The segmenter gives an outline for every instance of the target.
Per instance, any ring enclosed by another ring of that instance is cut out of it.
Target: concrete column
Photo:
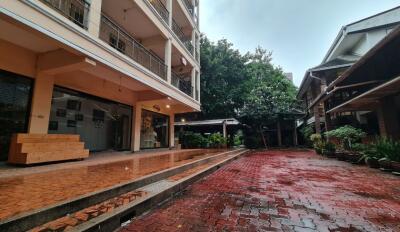
[[[298,146],[298,140],[297,129],[296,120],[293,120],[293,142],[294,146]]]
[[[400,119],[398,113],[395,109],[395,102],[394,97],[386,97],[382,99],[381,99],[379,103],[379,106],[377,111],[378,121],[380,133],[381,136],[388,137],[395,139],[399,139],[400,137]]]
[[[282,140],[281,127],[281,123],[279,118],[278,117],[277,126],[277,131],[278,145],[279,147],[282,146]]]
[[[54,82],[54,77],[50,75],[46,74],[42,72],[39,72],[36,77],[34,84],[33,94],[31,108],[31,113],[29,119],[28,133],[37,134],[48,134],[49,117],[50,119],[51,104]]]
[[[194,28],[192,31],[191,37],[192,37],[191,41],[193,46],[192,51],[193,56],[195,56],[196,53],[195,52],[196,48],[197,50],[196,45],[196,31]]]
[[[223,129],[223,137],[226,138],[227,138],[227,129],[226,120],[224,120],[222,125]]]
[[[194,96],[195,86],[195,78],[196,72],[195,68],[192,68],[191,75],[191,79],[192,95],[190,96],[194,97],[195,95]]]
[[[197,82],[198,98],[197,100],[200,102],[200,87],[201,89],[200,84],[200,72],[196,72],[197,78],[196,80]]]
[[[131,150],[135,151],[133,152],[140,151],[140,140],[141,124],[142,118],[141,120],[142,107],[140,103],[136,103],[135,107],[134,108],[133,120],[132,127],[133,136],[132,137],[132,143]]]
[[[172,4],[172,0],[166,0],[166,7],[169,13],[168,23],[171,28],[172,26],[173,13],[172,11],[173,7],[172,6],[173,2]]]
[[[101,16],[102,0],[91,0],[89,13],[88,20],[88,32],[97,38],[99,37],[100,27],[101,20]]]
[[[165,64],[167,67],[167,79],[168,83],[171,83],[171,72],[172,68],[171,68],[172,50],[172,43],[170,38],[166,40],[165,49],[165,54],[164,61],[165,59]]]
[[[174,120],[175,115],[176,114],[172,113],[168,116],[170,116],[169,121],[169,146],[171,149],[175,147],[175,135],[174,124],[175,118]]]

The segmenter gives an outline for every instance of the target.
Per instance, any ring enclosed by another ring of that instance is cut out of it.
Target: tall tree
[[[204,36],[202,36],[201,41],[201,92],[202,110],[203,118],[220,118],[237,117],[239,111],[243,106],[244,102],[242,85],[246,80],[246,75],[245,64],[247,61],[247,57],[241,55],[238,50],[233,49],[233,45],[226,40],[221,40],[216,43],[211,42]]]

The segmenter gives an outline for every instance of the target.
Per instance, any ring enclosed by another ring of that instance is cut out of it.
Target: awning
[[[357,110],[357,111],[362,109],[367,110],[372,109],[379,103],[379,99],[399,92],[400,90],[400,76],[399,76],[376,87],[342,104],[341,104],[326,112],[329,113],[348,111]]]

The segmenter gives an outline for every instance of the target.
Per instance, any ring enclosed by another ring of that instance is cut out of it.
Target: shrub
[[[375,152],[375,156],[376,156],[381,159],[384,158],[393,161],[400,162],[400,142],[387,138],[384,137],[380,137],[373,145],[373,151]]]
[[[320,134],[313,134],[310,136],[310,140],[313,144],[313,146],[317,154],[322,154],[323,149],[325,144]]]
[[[304,139],[307,146],[311,146],[312,144],[312,140],[311,142],[310,137],[314,132],[313,128],[310,126],[307,126],[303,127],[300,131],[300,132],[302,135]]]
[[[366,133],[361,130],[348,125],[341,127],[331,131],[325,132],[325,136],[330,137],[334,137],[339,139],[343,148],[347,150],[351,150],[353,144],[361,140],[361,138],[365,137]]]
[[[215,133],[211,134],[208,140],[208,141],[210,145],[210,146],[214,147],[218,147],[225,146],[227,144],[227,140],[224,138],[222,134],[218,132],[219,133]]]
[[[322,150],[322,153],[325,154],[331,153],[335,153],[336,149],[336,145],[330,142],[326,142],[328,143],[324,143]]]
[[[196,133],[190,132],[189,131],[187,132],[180,133],[179,139],[184,149],[185,148],[204,148],[208,146],[208,140],[203,136],[199,133]]]

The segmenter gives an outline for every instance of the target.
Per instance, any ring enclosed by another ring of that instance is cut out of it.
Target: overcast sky
[[[253,50],[259,45],[268,50],[273,52],[273,63],[282,67],[285,72],[293,72],[295,85],[299,86],[304,74],[307,69],[320,64],[323,58],[342,26],[400,5],[400,0],[200,0],[200,31],[213,41],[223,38],[228,39],[238,49],[243,53]]]

